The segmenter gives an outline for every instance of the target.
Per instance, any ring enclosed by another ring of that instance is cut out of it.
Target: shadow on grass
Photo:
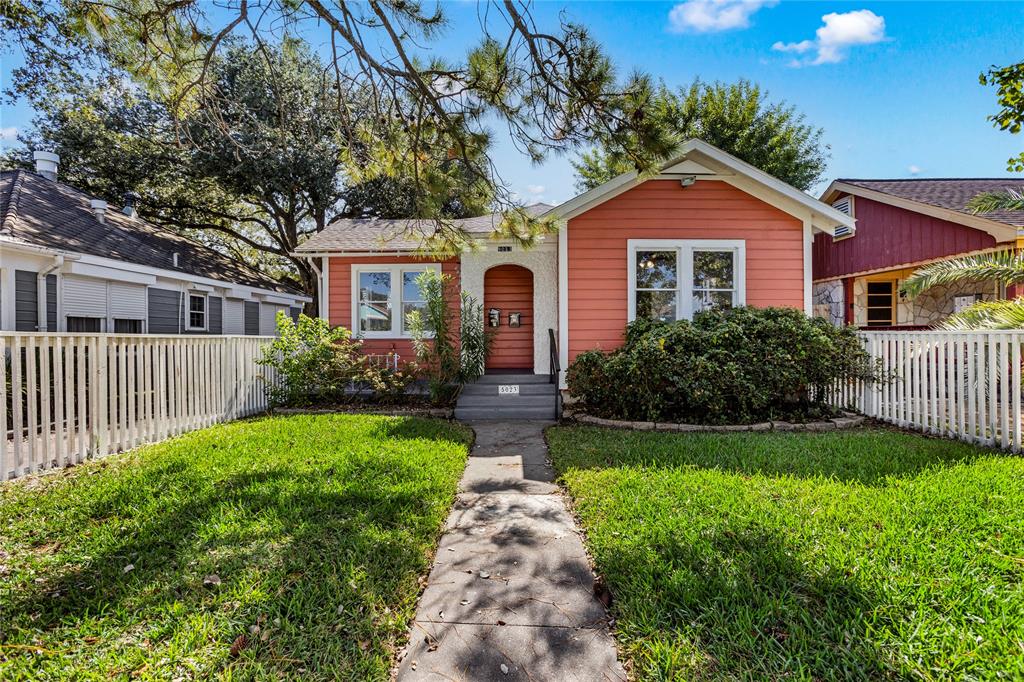
[[[602,567],[618,600],[613,607],[629,633],[626,640],[636,663],[653,679],[780,679],[786,677],[817,679],[873,679],[898,677],[884,654],[873,642],[859,634],[866,631],[865,621],[878,605],[874,596],[855,586],[850,577],[838,571],[811,572],[795,558],[799,554],[779,540],[778,535],[755,527],[722,529],[685,540],[673,536],[637,538],[621,550],[603,558]]]
[[[588,427],[560,427],[549,430],[548,435],[556,471],[563,472],[572,469],[612,469],[627,466],[650,468],[699,468],[746,475],[761,475],[773,477],[825,478],[868,485],[885,485],[887,479],[912,478],[925,471],[956,466],[998,453],[961,442],[886,429],[862,429],[834,432],[690,434],[626,431]]]
[[[400,450],[383,444],[374,451],[368,446],[328,464],[311,457],[284,457],[284,464],[258,459],[199,474],[183,453],[148,466],[98,472],[119,478],[74,512],[83,527],[66,534],[57,557],[25,589],[9,591],[2,607],[10,624],[3,636],[10,641],[47,641],[44,650],[73,641],[71,670],[96,670],[98,674],[115,674],[93,658],[103,648],[107,664],[147,666],[165,655],[172,639],[176,656],[194,658],[198,648],[206,674],[232,667],[256,676],[311,674],[358,679],[386,676],[394,640],[403,634],[416,594],[416,576],[427,570],[426,554],[439,532],[454,486],[435,470],[404,460]],[[387,437],[439,437],[452,432],[420,420],[415,428],[404,429],[401,422],[383,422]],[[101,640],[94,649],[66,631],[87,622]],[[228,650],[240,634],[248,639],[241,653]],[[216,574],[222,583],[204,586],[204,575]],[[202,621],[208,632],[193,632]],[[220,641],[209,651],[210,636]],[[56,664],[41,658],[39,666]]]

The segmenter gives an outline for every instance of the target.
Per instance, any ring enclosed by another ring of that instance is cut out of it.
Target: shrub
[[[379,402],[394,402],[404,397],[406,387],[415,377],[415,368],[408,367],[404,370],[378,366],[373,360],[362,352],[362,342],[352,338],[351,331],[342,327],[331,328],[327,320],[300,315],[297,323],[280,311],[276,319],[278,337],[265,347],[258,363],[277,370],[278,381],[267,386],[270,403],[275,406],[305,406],[317,404],[341,404],[361,400],[373,399]]]
[[[416,310],[409,313],[407,319],[418,361],[427,378],[432,400],[437,404],[450,401],[458,387],[481,377],[490,345],[490,335],[484,326],[482,306],[474,297],[464,291],[460,294],[460,314],[456,317],[451,304],[450,277],[428,269],[418,277],[417,282],[424,304],[422,311]]]
[[[612,418],[713,423],[743,423],[825,411],[823,388],[843,377],[871,378],[875,371],[853,328],[836,328],[824,320],[809,318],[794,308],[741,308],[700,312],[692,322],[659,323],[643,320],[628,325],[624,346],[608,354],[593,350],[579,355],[567,371],[570,392],[592,413]]]

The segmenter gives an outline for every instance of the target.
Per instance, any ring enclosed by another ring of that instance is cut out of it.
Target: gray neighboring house
[[[35,152],[36,172],[21,170],[0,171],[0,330],[96,333],[202,334],[273,335],[277,311],[283,311],[296,318],[308,297],[217,251],[138,218],[131,201],[121,211],[57,180],[58,156],[45,152]]]

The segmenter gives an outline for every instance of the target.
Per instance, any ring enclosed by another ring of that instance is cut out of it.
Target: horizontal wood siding
[[[259,335],[260,323],[260,303],[255,301],[246,301],[244,304],[244,335]]]
[[[803,309],[804,286],[802,221],[722,181],[701,181],[685,189],[675,180],[650,180],[568,221],[569,360],[573,360],[580,352],[597,348],[609,350],[621,345],[628,314],[627,245],[628,239],[743,239],[746,244],[746,303],[755,306],[789,306]]]
[[[533,334],[533,272],[519,265],[499,265],[486,271],[484,281],[484,305],[485,313],[492,308],[500,309],[500,326],[494,332],[490,353],[486,363],[486,369],[523,369],[532,373],[534,361]],[[509,327],[509,316],[511,312],[521,312],[521,327]]]
[[[329,275],[328,316],[332,326],[352,327],[352,266],[358,264],[382,264],[386,265],[432,263],[437,263],[440,259],[400,256],[370,256],[366,257],[329,257]],[[414,352],[411,340],[407,338],[401,338],[396,331],[395,338],[380,338],[366,339],[363,347],[366,352],[372,354],[386,354],[390,352],[398,352],[403,362],[414,358]],[[454,259],[441,261],[443,274],[452,275],[449,291],[451,299],[455,301],[454,314],[458,314],[461,283],[459,261]]]
[[[995,239],[985,232],[858,196],[854,198],[854,215],[856,219],[856,234],[852,237],[834,242],[828,235],[816,235],[813,247],[813,276],[815,280],[831,279],[851,274],[874,270],[881,270],[993,247],[996,243]]]
[[[152,334],[179,334],[181,329],[181,292],[173,290],[161,289],[150,287],[148,291],[148,332]]]

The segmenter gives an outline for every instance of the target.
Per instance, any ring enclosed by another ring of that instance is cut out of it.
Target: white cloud
[[[854,46],[878,43],[886,39],[884,17],[875,14],[869,10],[863,9],[844,13],[829,13],[822,17],[823,25],[817,29],[815,39],[791,43],[777,42],[772,45],[772,50],[802,55],[812,52],[814,56],[791,62],[792,66],[815,65],[837,63],[845,59],[850,48]]]
[[[779,0],[689,0],[674,6],[669,13],[669,30],[678,33],[690,31],[697,32],[716,32],[749,27],[751,16],[763,7],[775,6]]]
[[[924,171],[918,165],[910,164],[907,169],[910,174],[915,176],[920,174]]]
[[[8,141],[9,140],[15,140],[19,131],[17,127],[10,126],[12,127],[4,127],[0,128],[0,140]]]
[[[528,185],[526,188],[527,192],[532,195],[539,195],[544,193],[545,189],[544,185]]]

